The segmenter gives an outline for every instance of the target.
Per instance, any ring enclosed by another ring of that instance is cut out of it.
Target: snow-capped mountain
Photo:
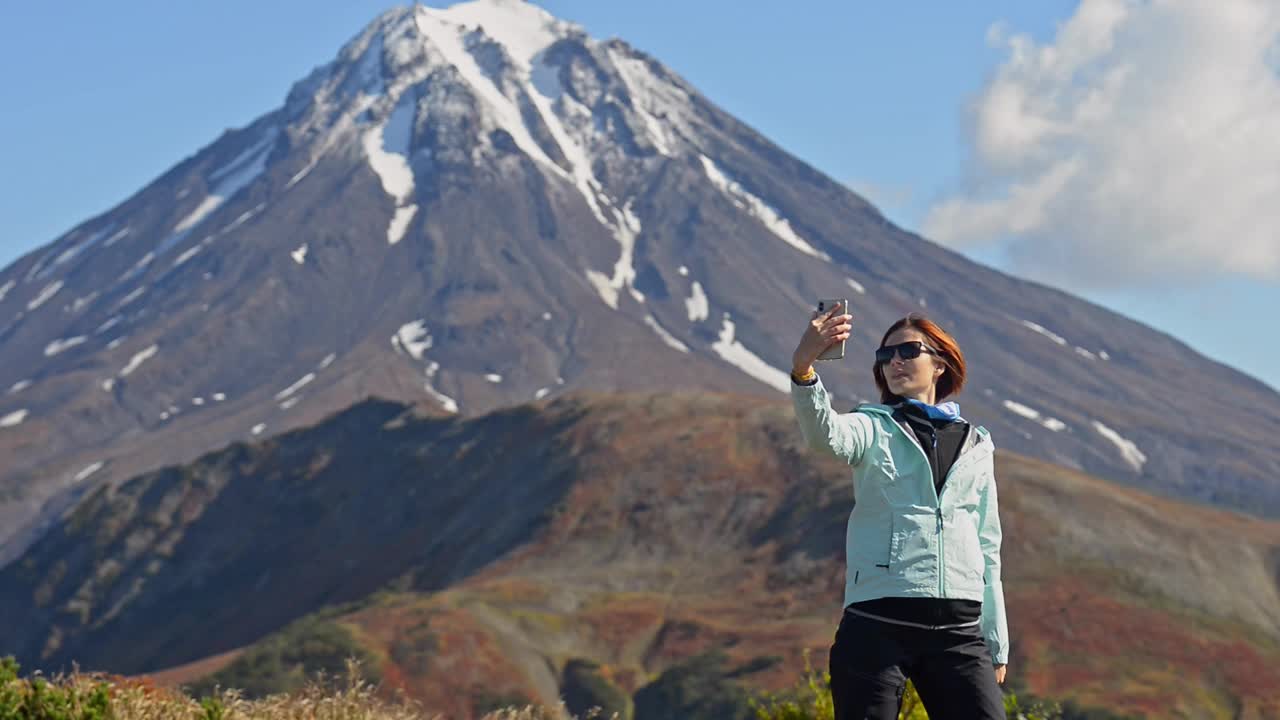
[[[520,0],[477,0],[441,10],[418,6],[388,11],[291,90],[282,106],[222,136],[117,206],[0,271],[0,561],[10,558],[87,488],[310,423],[372,394],[420,403],[444,413],[472,414],[576,390],[706,389],[784,395],[790,354],[814,299],[845,293],[852,302],[857,329],[849,360],[822,366],[827,383],[847,405],[873,397],[869,352],[891,321],[910,311],[924,311],[954,331],[971,361],[964,414],[993,430],[997,444],[1100,475],[1273,516],[1280,514],[1280,397],[1264,385],[1195,353],[1176,340],[1081,300],[985,268],[889,224],[875,208],[716,107],[662,64],[618,40],[600,40]]]

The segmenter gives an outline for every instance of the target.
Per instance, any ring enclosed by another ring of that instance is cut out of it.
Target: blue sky
[[[1256,125],[1275,136],[1275,76],[1230,72],[1250,59],[1241,29],[1193,12],[1151,18],[1117,0],[957,3],[857,3],[813,0],[800,13],[790,4],[717,0],[618,3],[593,0],[547,0],[540,5],[600,37],[618,36],[663,61],[720,105],[800,157],[871,198],[895,221],[987,263],[1067,289],[1174,335],[1204,353],[1280,388],[1280,334],[1260,332],[1255,318],[1280,309],[1280,241],[1269,238],[1280,222],[1270,188],[1280,164],[1280,145],[1248,133]],[[219,135],[279,105],[291,84],[325,61],[389,3],[358,0],[172,2],[133,0],[114,4],[0,3],[0,66],[6,67],[7,110],[0,114],[5,162],[0,163],[0,267],[88,218],[113,206]],[[1182,58],[1194,47],[1196,67],[1219,68],[1213,87],[1201,90]],[[1208,93],[1218,114],[1189,112]],[[1218,193],[1235,183],[1259,192]]]

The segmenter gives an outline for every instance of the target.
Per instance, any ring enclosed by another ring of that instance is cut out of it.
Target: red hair
[[[935,357],[945,365],[944,373],[937,379],[935,387],[936,399],[940,401],[947,397],[959,394],[965,384],[966,366],[963,354],[954,338],[935,323],[922,315],[912,313],[893,324],[885,333],[879,347],[884,346],[890,336],[898,330],[906,328],[914,329],[925,336],[927,345],[938,353]],[[896,399],[897,395],[891,392],[884,377],[881,363],[875,363],[873,370],[875,381],[881,395],[881,402],[887,404]]]

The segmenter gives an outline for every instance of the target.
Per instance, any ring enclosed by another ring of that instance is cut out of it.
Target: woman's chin
[[[888,387],[892,393],[900,397],[914,397],[917,393],[915,389],[907,385],[896,385],[890,384]]]

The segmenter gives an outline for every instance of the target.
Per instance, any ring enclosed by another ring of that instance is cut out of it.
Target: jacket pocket
[[[892,522],[891,548],[892,556],[890,572],[896,577],[904,579],[908,585],[930,587],[936,586],[938,564],[936,537],[936,519],[934,513],[916,513],[894,514]]]
[[[894,531],[895,525],[894,518],[890,515],[888,527],[888,542],[883,563],[877,563],[877,567],[882,568],[889,572],[893,572],[892,567],[897,556],[897,536]]]
[[[852,518],[848,528],[847,561],[850,573],[884,573],[888,562],[889,550],[887,529],[889,522],[884,514],[859,505],[858,510],[867,510],[861,514]]]

